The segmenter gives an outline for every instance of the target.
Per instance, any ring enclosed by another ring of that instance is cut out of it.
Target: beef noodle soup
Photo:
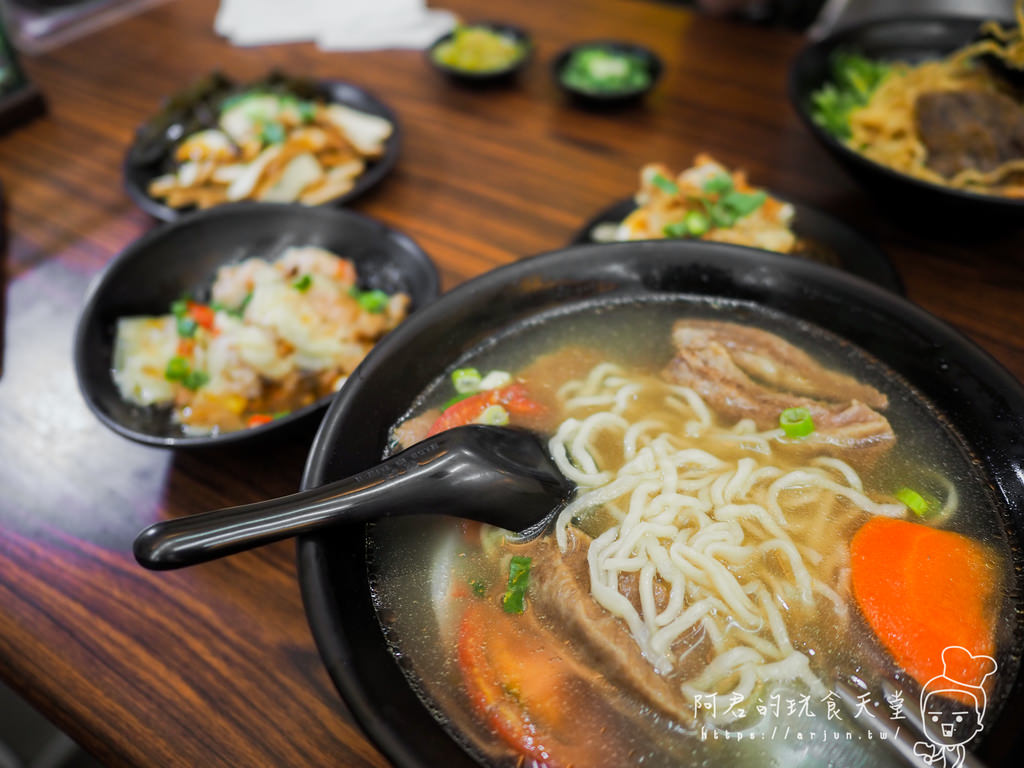
[[[478,761],[496,766],[713,765],[869,765],[892,759],[878,719],[900,719],[903,702],[926,696],[934,727],[971,748],[979,722],[993,722],[1013,678],[1012,560],[998,503],[952,428],[895,374],[857,349],[815,327],[750,305],[679,298],[571,307],[542,317],[478,347],[427,389],[393,431],[392,451],[446,428],[475,421],[528,427],[545,434],[552,457],[578,489],[540,536],[528,541],[483,524],[449,519],[402,518],[373,526],[368,542],[373,598],[390,647],[424,702]],[[866,686],[861,708],[845,707],[834,690],[837,679]]]

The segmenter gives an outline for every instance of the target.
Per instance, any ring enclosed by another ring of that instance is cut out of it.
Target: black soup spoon
[[[337,524],[363,523],[382,518],[418,514],[440,514],[486,522],[527,536],[537,533],[575,487],[555,466],[539,436],[529,430],[472,424],[439,433],[354,476],[284,497],[159,522],[143,530],[134,541],[134,555],[140,564],[152,570],[167,570],[200,563]]]

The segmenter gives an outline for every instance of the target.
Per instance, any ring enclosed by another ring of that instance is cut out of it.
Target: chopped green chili
[[[811,413],[806,407],[794,407],[783,410],[779,418],[779,424],[787,437],[794,438],[806,437],[815,431],[815,427]]]

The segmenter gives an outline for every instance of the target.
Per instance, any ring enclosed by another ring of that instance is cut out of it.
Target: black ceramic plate
[[[1008,372],[952,328],[892,292],[854,276],[808,261],[716,243],[669,241],[577,246],[494,270],[451,291],[379,344],[332,404],[315,439],[303,479],[305,489],[360,471],[376,463],[385,447],[389,426],[402,416],[423,387],[483,339],[543,312],[572,302],[686,294],[751,302],[826,329],[875,356],[904,378],[954,423],[997,497],[1006,504],[1006,526],[1019,559],[1024,534],[1024,389]],[[299,579],[309,622],[327,669],[359,724],[394,764],[402,768],[465,767],[476,765],[418,699],[388,648],[372,604],[367,575],[365,528],[343,527],[299,540]],[[988,714],[980,756],[992,765],[1012,765],[1024,742],[1019,723],[1024,710],[1024,683],[1009,667],[990,700],[1007,702]],[[1016,612],[1012,644],[1024,644],[1024,612]],[[1012,647],[1007,658],[1019,660],[1020,647]]]
[[[918,218],[925,216],[936,226],[948,226],[953,222],[942,219],[948,214],[970,226],[972,216],[979,215],[1005,218],[1007,214],[1019,217],[1024,211],[1024,200],[955,189],[915,178],[874,162],[848,147],[819,126],[811,117],[811,94],[831,80],[830,58],[836,50],[847,50],[877,59],[915,62],[942,57],[973,41],[983,20],[960,17],[913,17],[879,20],[842,29],[802,50],[790,66],[788,84],[790,101],[809,131],[870,193],[882,199],[896,220],[908,214]]]
[[[330,396],[262,426],[211,436],[186,436],[170,419],[169,408],[137,407],[122,400],[111,376],[116,321],[123,316],[166,314],[172,302],[186,293],[209,287],[219,266],[255,256],[271,260],[289,246],[318,245],[354,261],[361,287],[394,293],[402,290],[411,296],[413,313],[436,299],[439,289],[438,275],[432,261],[411,239],[376,221],[347,210],[255,203],[234,203],[195,213],[147,233],[114,258],[92,284],[78,321],[73,352],[79,387],[88,406],[104,424],[123,436],[150,445],[175,448],[203,447],[231,443],[264,435],[312,415],[326,406]]]
[[[795,233],[807,246],[808,253],[802,256],[827,265],[840,268],[898,293],[903,293],[902,281],[886,255],[881,249],[854,230],[828,214],[799,203],[792,203],[796,210],[793,229]],[[576,234],[569,244],[578,245],[600,242],[594,238],[595,228],[604,225],[617,225],[636,209],[634,198],[627,198],[611,205],[589,220]]]
[[[309,87],[320,98],[385,118],[393,124],[393,131],[386,143],[383,155],[370,163],[348,192],[321,205],[340,206],[357,198],[379,183],[394,167],[400,150],[402,131],[398,118],[390,107],[362,88],[347,82],[331,80],[310,81]],[[127,194],[142,209],[156,218],[165,221],[173,221],[194,209],[176,209],[149,195],[147,191],[152,180],[170,171],[172,167],[170,152],[163,152],[155,157],[141,147],[145,124],[137,129],[135,139],[126,154],[123,166],[124,183]]]
[[[493,83],[503,83],[509,81],[526,66],[532,57],[533,48],[531,37],[523,28],[501,22],[484,21],[467,23],[467,27],[481,27],[514,39],[522,48],[520,56],[503,68],[485,71],[473,71],[450,66],[436,59],[435,52],[438,47],[452,39],[455,33],[451,31],[442,36],[429,46],[425,53],[428,60],[433,67],[455,80],[471,85],[485,85]]]
[[[637,101],[653,89],[662,76],[663,66],[661,59],[650,49],[638,44],[619,40],[593,40],[579,42],[564,49],[556,55],[552,62],[552,75],[559,88],[578,104],[594,108],[623,106]],[[565,82],[562,73],[573,54],[579,49],[600,48],[619,53],[631,54],[642,60],[649,75],[649,83],[641,88],[613,91],[601,91],[581,89]]]

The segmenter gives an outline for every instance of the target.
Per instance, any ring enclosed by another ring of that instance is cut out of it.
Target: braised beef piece
[[[546,625],[558,627],[567,639],[576,656],[586,667],[601,671],[608,682],[678,722],[691,722],[693,713],[676,685],[658,673],[645,658],[623,622],[605,610],[591,596],[587,553],[592,540],[578,529],[569,528],[569,548],[563,554],[552,539],[542,538],[516,546],[517,553],[531,557],[530,608]],[[667,601],[667,591],[659,595],[658,602]]]
[[[752,419],[760,431],[777,427],[780,413],[788,408],[805,407],[811,413],[816,431],[788,448],[837,454],[863,464],[874,460],[894,443],[895,435],[887,419],[859,398],[884,406],[887,402],[884,394],[845,375],[825,368],[781,338],[758,330],[756,348],[751,345],[750,328],[738,324],[681,319],[672,330],[677,354],[664,371],[665,378],[696,391],[715,413],[730,421]],[[815,392],[815,397],[806,396],[801,392]]]
[[[967,169],[990,171],[1011,160],[1024,158],[1024,109],[1012,98],[1002,93],[977,90],[928,92],[919,96],[915,105],[915,120],[918,133],[927,151],[926,166],[948,179]]]

